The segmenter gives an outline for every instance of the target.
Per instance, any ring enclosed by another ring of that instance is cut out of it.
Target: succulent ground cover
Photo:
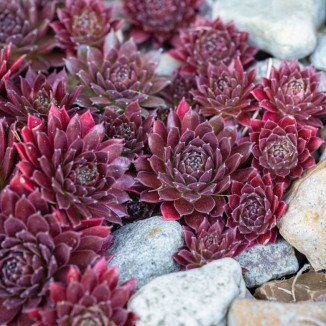
[[[177,220],[184,228],[185,244],[173,257],[185,270],[199,267],[213,260],[236,256],[255,245],[275,242],[278,232],[276,223],[285,211],[284,193],[291,183],[316,164],[314,154],[323,142],[320,137],[321,118],[326,112],[326,93],[318,90],[320,77],[311,66],[301,69],[298,63],[282,61],[280,68],[273,67],[259,83],[255,82],[255,56],[258,50],[247,43],[248,34],[218,18],[212,21],[200,16],[201,0],[124,0],[122,7],[115,8],[101,1],[80,0],[50,1],[41,0],[9,1],[0,0],[0,321],[0,325],[134,325],[138,317],[125,307],[134,289],[135,279],[118,285],[119,274],[116,267],[108,268],[110,246],[114,240],[111,230],[160,212],[165,220]],[[179,67],[170,75],[164,73],[164,64],[161,60],[162,51],[179,61]]]

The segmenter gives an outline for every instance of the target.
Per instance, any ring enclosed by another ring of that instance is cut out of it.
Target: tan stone
[[[233,302],[229,310],[227,322],[227,326],[307,326],[311,326],[324,325],[326,322],[326,303],[322,302],[314,303],[285,303],[265,301],[245,299],[235,299]]]
[[[299,179],[291,188],[286,195],[285,199],[288,205],[287,210],[283,217],[278,222],[279,231],[286,241],[307,257],[312,267],[316,270],[326,269],[326,178],[326,160],[319,163],[316,167],[308,171],[303,178]]]
[[[295,283],[294,290],[296,302],[303,301],[321,301],[325,299],[326,293],[326,274],[318,273],[314,272],[310,272],[299,276]],[[256,290],[254,296],[259,299],[267,300],[271,301],[288,302],[293,302],[294,299],[292,295],[292,285],[295,277],[285,280],[274,281],[268,282],[263,285]]]

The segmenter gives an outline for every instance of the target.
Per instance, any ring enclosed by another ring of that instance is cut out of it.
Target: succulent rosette
[[[239,58],[236,58],[232,67],[227,67],[223,62],[217,66],[209,64],[207,75],[201,75],[197,77],[197,89],[191,92],[195,101],[199,103],[201,113],[205,115],[222,115],[225,119],[232,118],[243,125],[248,126],[250,125],[250,112],[257,110],[259,108],[258,104],[253,97],[251,93],[255,88],[254,82],[256,73],[254,69],[248,73],[243,70],[243,67]]]
[[[11,124],[7,123],[3,117],[0,121],[0,190],[2,190],[9,182],[11,178],[14,168],[15,159],[16,153],[15,144],[17,140],[16,137],[16,124]]]
[[[107,7],[102,0],[67,0],[64,8],[57,10],[59,21],[52,22],[51,26],[54,30],[59,43],[61,47],[65,48],[68,55],[76,55],[76,49],[81,45],[88,45],[92,47],[97,47],[102,48],[105,38],[111,30],[115,31],[121,27],[123,21],[113,20],[114,8],[111,6]]]
[[[180,248],[172,257],[180,264],[182,270],[188,270],[200,267],[212,261],[223,258],[230,257],[234,257],[240,254],[247,247],[247,243],[238,239],[237,238],[235,229],[230,229],[226,228],[224,222],[220,219],[211,225],[206,218],[204,219],[198,228],[197,232],[193,232],[189,227],[184,227],[185,246]]]
[[[78,109],[76,105],[78,97],[81,91],[82,86],[76,86],[72,92],[68,93],[67,89],[68,83],[68,77],[64,69],[58,73],[54,72],[47,76],[41,73],[35,73],[33,70],[29,69],[26,74],[25,78],[20,77],[20,86],[10,81],[6,82],[6,87],[7,99],[0,99],[0,111],[6,116],[21,121],[26,122],[29,114],[41,118],[45,118],[48,116],[51,106],[54,105],[60,108],[64,107],[70,116]]]
[[[25,55],[20,56],[19,58],[15,60],[11,60],[11,49],[12,45],[10,44],[3,48],[0,52],[0,93],[4,92],[5,86],[5,82],[11,78],[18,70],[21,64],[25,57]]]
[[[248,32],[241,32],[237,31],[232,21],[225,24],[219,17],[213,21],[206,19],[198,18],[190,29],[185,29],[180,32],[180,39],[177,43],[174,49],[170,50],[170,55],[176,59],[181,61],[198,73],[205,73],[209,64],[217,66],[221,63],[228,65],[236,58],[239,57],[241,62],[246,70],[255,63],[254,56],[258,49],[247,44],[248,36]]]
[[[110,227],[100,225],[103,220],[97,220],[97,225],[78,231],[72,229],[64,230],[57,217],[54,213],[50,213],[46,202],[38,189],[28,193],[20,193],[11,189],[21,188],[21,177],[17,175],[13,180],[12,187],[7,186],[1,193],[0,201],[1,207],[0,218],[0,325],[8,324],[17,325],[30,325],[26,310],[45,305],[49,303],[49,288],[51,281],[65,279],[69,269],[69,265],[75,265],[83,270],[90,264],[94,263],[99,257],[97,253],[102,249],[110,232]]]
[[[28,117],[28,125],[21,131],[23,140],[16,145],[18,151],[21,158],[18,167],[22,174],[26,187],[33,188],[38,187],[44,199],[56,210],[64,224],[79,224],[82,219],[100,218],[105,217],[109,222],[121,224],[121,217],[127,215],[123,202],[130,199],[124,189],[130,187],[133,182],[133,178],[125,175],[130,163],[129,159],[120,156],[123,149],[122,141],[118,139],[103,141],[105,129],[102,123],[96,125],[89,111],[80,116],[76,114],[70,119],[64,108],[60,110],[53,106],[50,110],[47,125],[44,120],[32,116]]]
[[[176,107],[178,106],[180,102],[183,98],[191,105],[195,104],[194,98],[191,92],[197,89],[196,78],[196,74],[192,72],[183,71],[182,69],[178,69],[174,71],[173,76],[171,81],[162,93],[165,99],[171,106]]]
[[[270,120],[268,115],[265,114],[262,120],[251,120],[250,139],[254,144],[252,151],[254,158],[251,164],[264,174],[269,173],[272,179],[283,182],[288,186],[291,178],[297,178],[301,176],[304,171],[316,165],[314,158],[310,154],[317,150],[324,141],[315,135],[318,133],[316,128],[309,126],[300,126],[293,117],[287,116],[281,119]]]
[[[261,78],[262,84],[260,88],[256,89],[253,93],[254,97],[259,101],[259,105],[268,111],[268,115],[273,117],[277,116],[279,117],[292,116],[297,120],[299,124],[310,125],[316,127],[324,126],[319,117],[326,113],[326,93],[318,91],[321,75],[316,73],[315,69],[311,66],[305,67],[302,71],[297,61],[292,61],[288,63],[283,59],[279,69],[272,67],[269,78]]]
[[[123,0],[124,5],[123,9],[132,25],[131,35],[136,43],[141,43],[153,37],[154,44],[160,45],[166,41],[169,41],[175,37],[182,28],[188,27],[191,22],[193,22],[200,6],[205,1],[201,0]]]
[[[20,0],[0,0],[0,48],[5,47],[12,42],[12,51],[15,56],[26,54],[28,59],[31,60],[33,67],[39,69],[46,69],[51,65],[57,66],[62,64],[61,60],[61,56],[52,55],[48,56],[57,43],[53,36],[49,25],[55,16],[55,1],[29,0],[22,1]]]
[[[141,108],[137,102],[134,102],[127,106],[124,113],[120,115],[116,112],[111,110],[105,110],[104,114],[100,117],[104,123],[107,139],[122,139],[124,145],[122,154],[133,160],[136,155],[142,152],[147,141],[148,136],[147,135],[151,130],[155,115],[154,110],[149,114],[147,118],[143,118]]]
[[[163,89],[167,83],[166,78],[155,76],[155,72],[160,60],[160,53],[153,51],[143,54],[137,50],[135,43],[131,40],[121,44],[112,31],[107,38],[103,48],[103,52],[96,48],[84,47],[79,48],[78,58],[71,57],[66,60],[66,65],[70,73],[76,76],[85,87],[92,93],[90,98],[93,105],[114,110],[121,114],[128,105],[137,100],[142,107],[156,107],[164,104],[163,100],[155,95]]]
[[[222,215],[225,202],[224,195],[231,184],[231,179],[244,180],[248,173],[248,169],[239,169],[240,165],[246,161],[250,155],[251,143],[246,141],[240,145],[236,145],[237,132],[235,128],[225,128],[223,119],[217,116],[209,121],[203,121],[198,113],[190,108],[188,104],[183,100],[178,107],[176,112],[170,111],[166,128],[161,121],[154,121],[153,131],[149,136],[149,148],[152,154],[149,158],[145,155],[138,158],[135,164],[138,171],[137,180],[149,189],[141,192],[141,200],[147,202],[162,202],[161,211],[165,220],[176,220],[184,217],[187,224],[196,230],[206,216],[215,219]]]
[[[29,314],[32,318],[38,321],[37,325],[41,326],[90,325],[134,326],[138,318],[136,314],[127,310],[125,306],[133,291],[135,284],[135,279],[130,280],[118,286],[118,274],[117,265],[108,269],[106,259],[101,259],[93,268],[89,267],[82,275],[75,267],[72,266],[67,277],[67,285],[57,282],[50,283],[50,293],[53,303],[51,308],[30,309]]]
[[[237,239],[243,239],[253,245],[258,243],[264,245],[268,243],[273,243],[276,241],[277,233],[276,221],[281,217],[285,210],[286,204],[281,201],[284,190],[284,183],[279,183],[274,185],[269,173],[265,174],[262,178],[256,170],[253,170],[249,176],[246,183],[241,183],[234,180],[231,187],[231,193],[228,197],[228,203],[224,209],[228,217],[227,222],[227,226],[237,231]]]

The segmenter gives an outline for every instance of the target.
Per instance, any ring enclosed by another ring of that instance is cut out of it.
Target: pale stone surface
[[[200,268],[182,272],[165,275],[156,279],[143,287],[130,299],[128,308],[136,313],[141,317],[136,326],[221,326],[225,325],[225,320],[228,308],[234,298],[245,296],[246,290],[241,271],[240,265],[234,260],[230,258],[226,258],[214,261]]]
[[[225,21],[233,20],[239,30],[244,30],[249,32],[249,39],[252,44],[278,58],[293,59],[297,59],[302,58],[312,53],[317,43],[316,32],[316,27],[324,20],[325,16],[321,9],[325,7],[325,0],[272,0],[268,1],[254,0],[215,0],[212,6],[212,18],[220,17]]]
[[[307,326],[321,326],[326,324],[326,303],[284,303],[255,300],[245,299],[237,299],[233,301],[228,314],[228,326]]]
[[[121,283],[132,278],[137,278],[136,289],[137,289],[159,276],[178,271],[180,266],[173,260],[172,255],[184,244],[183,235],[183,231],[181,225],[175,221],[163,221],[161,216],[156,216],[124,226],[114,232],[114,245],[108,250],[116,256],[110,261],[109,266],[118,265],[120,275],[119,280]]]
[[[326,68],[326,34],[319,35],[318,42],[317,46],[314,51],[310,57],[311,62],[316,69],[324,70],[325,72]]]
[[[297,277],[294,287],[292,282],[295,280],[295,276],[289,279],[281,280],[277,280],[265,283],[255,291],[255,297],[259,299],[272,301],[287,302],[293,302],[295,298],[295,302],[306,301],[323,301],[326,296],[326,275],[322,273],[308,272]],[[292,292],[292,285],[294,290],[292,294]]]
[[[172,76],[173,72],[182,65],[182,62],[179,61],[173,58],[167,53],[163,53],[161,56],[160,62],[158,68],[157,66],[156,73],[157,75],[161,75]]]
[[[309,170],[302,178],[295,182],[287,193],[285,199],[288,205],[286,212],[278,222],[279,231],[286,241],[306,256],[313,268],[316,270],[326,269],[326,198],[325,194],[326,190],[326,160],[319,162],[315,168]]]
[[[293,247],[288,244],[284,239],[278,239],[275,244],[257,245],[245,251],[235,258],[240,264],[244,268],[248,270],[243,276],[247,287],[252,288],[260,285],[272,279],[279,278],[283,276],[295,273],[299,267],[297,259]]]

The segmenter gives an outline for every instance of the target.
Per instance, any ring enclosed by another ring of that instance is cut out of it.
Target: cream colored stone
[[[326,321],[326,303],[294,303],[296,304],[244,299],[235,299],[232,304],[229,311],[227,325],[230,326],[318,326],[325,325]]]
[[[308,171],[304,177],[295,182],[286,195],[285,201],[288,205],[287,210],[283,217],[278,222],[279,231],[286,241],[307,257],[312,267],[316,270],[326,269],[326,160],[319,162],[316,167]]]

